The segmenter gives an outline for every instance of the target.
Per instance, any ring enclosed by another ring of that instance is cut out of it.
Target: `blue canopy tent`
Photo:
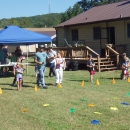
[[[41,34],[34,32],[21,28],[17,26],[7,26],[2,30],[0,32],[0,44],[5,45],[18,45],[16,46],[25,45],[27,46],[30,45],[38,43],[36,44],[42,44],[51,42],[51,37]],[[28,48],[27,50],[27,63],[28,61]]]

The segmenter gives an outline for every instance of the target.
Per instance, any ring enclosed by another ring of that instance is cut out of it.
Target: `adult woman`
[[[15,51],[15,55],[17,58],[21,58],[21,62],[22,62],[22,58],[23,52],[20,47],[21,46],[17,46]]]

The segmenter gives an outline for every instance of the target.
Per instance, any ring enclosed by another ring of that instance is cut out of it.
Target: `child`
[[[122,70],[123,78],[124,80],[128,78],[129,74],[129,70],[128,70],[130,66],[129,60],[126,56],[124,59],[124,62],[122,64]]]
[[[16,74],[17,64],[20,63],[21,63],[21,59],[19,58],[17,58],[17,62],[14,64],[13,68],[14,78],[12,86],[17,86],[15,85],[16,81]]]
[[[17,88],[19,92],[22,88],[22,84],[23,74],[23,67],[21,63],[18,63],[17,66],[16,71],[15,69],[17,83]]]
[[[95,73],[94,65],[95,66],[93,59],[92,61],[92,55],[89,54],[88,56],[87,67],[90,74],[90,82],[93,82],[93,76]]]
[[[65,70],[65,66],[66,62],[65,63],[65,58],[62,58],[60,53],[58,50],[57,54],[56,63],[55,67],[56,66],[55,70],[56,78],[56,86],[57,86],[59,82],[61,85],[63,78],[63,70]]]

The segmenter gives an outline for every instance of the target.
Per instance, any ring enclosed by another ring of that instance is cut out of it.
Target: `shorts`
[[[16,78],[17,81],[21,81],[23,79],[22,75],[17,75]]]
[[[89,75],[94,75],[96,73],[94,72],[96,71],[92,70],[88,72],[91,74]]]
[[[127,72],[126,70],[122,73],[127,76],[128,74],[129,76],[128,70]]]

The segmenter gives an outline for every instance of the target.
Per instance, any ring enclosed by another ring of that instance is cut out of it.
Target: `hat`
[[[121,54],[124,56],[126,56],[126,53]]]
[[[49,48],[52,48],[54,46],[50,45]]]
[[[44,45],[39,45],[39,48],[44,48]]]

